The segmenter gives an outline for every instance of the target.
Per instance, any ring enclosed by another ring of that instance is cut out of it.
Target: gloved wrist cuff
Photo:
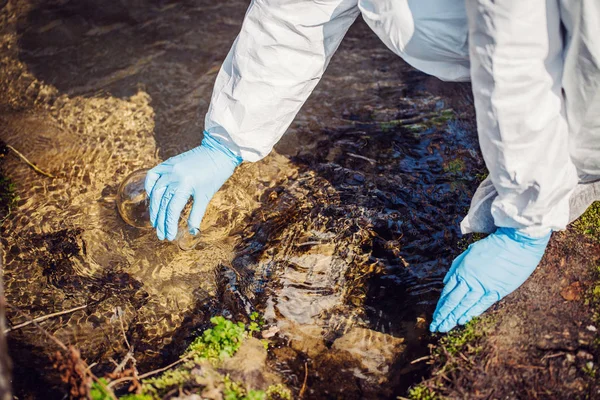
[[[236,167],[242,163],[243,159],[234,153],[227,147],[221,143],[206,131],[204,131],[204,137],[202,141],[201,146],[207,147],[220,152],[225,155],[231,160],[235,167]]]
[[[543,231],[538,231],[539,234],[533,235],[526,233],[521,230],[514,228],[500,227],[496,232],[504,234],[516,241],[521,243],[526,242],[532,244],[538,244],[547,243],[551,235],[552,231],[551,229],[547,229]]]

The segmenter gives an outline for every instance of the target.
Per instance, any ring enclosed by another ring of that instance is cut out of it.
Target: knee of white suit
[[[468,45],[468,28],[464,0],[359,0],[358,5],[364,20],[385,44],[391,50],[415,68],[446,81],[470,81]]]

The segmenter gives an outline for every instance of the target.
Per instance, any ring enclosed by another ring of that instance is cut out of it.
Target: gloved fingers
[[[165,224],[168,206],[176,191],[176,187],[173,185],[169,185],[171,186],[167,186],[160,200],[160,204],[156,218],[156,227],[157,235],[159,240],[164,240],[166,237],[166,224]]]
[[[146,192],[148,196],[150,196],[153,188],[160,177],[160,174],[153,169],[149,170],[146,176],[144,183],[144,187]]]
[[[434,332],[438,329],[440,325],[447,317],[452,310],[454,310],[467,294],[470,291],[468,286],[464,281],[458,281],[457,285],[453,285],[455,279],[457,278],[452,277],[442,292],[438,305],[434,313],[432,322],[429,329]],[[452,287],[447,290],[450,284]]]
[[[439,310],[443,304],[442,299],[444,299],[458,284],[459,283],[456,275],[451,275],[448,280],[445,284],[439,298],[437,303],[436,308],[433,314],[434,316],[437,315]]]
[[[478,303],[480,299],[484,296],[484,292],[470,290],[463,298],[460,302],[447,316],[439,325],[437,329],[440,332],[447,332],[453,328],[457,325],[457,321],[467,310],[471,309],[474,305]]]
[[[452,264],[451,267],[445,276],[442,282],[446,285],[447,284],[450,277],[454,275],[456,269],[461,265],[464,258],[465,258],[469,251],[469,249],[467,249],[456,258],[455,259]]]
[[[165,221],[165,235],[167,240],[171,241],[175,239],[177,235],[179,221],[181,212],[182,212],[192,192],[187,188],[182,188],[180,187],[174,190],[176,191],[167,205]]]
[[[202,194],[203,195],[194,195],[194,202],[192,206],[188,220],[188,228],[190,233],[194,235],[198,233],[200,226],[202,220],[207,208],[210,198],[207,198],[207,196]]]
[[[485,294],[482,298],[469,309],[461,316],[459,317],[457,321],[459,325],[463,325],[470,321],[471,319],[480,315],[495,303],[500,300],[500,295],[496,292],[491,292]]]
[[[149,197],[154,185],[159,178],[166,173],[171,171],[174,167],[167,165],[163,162],[163,163],[159,164],[155,167],[149,170],[146,174],[146,179],[144,182],[144,188]]]
[[[169,183],[169,179],[165,176],[161,176],[156,182],[153,187],[150,193],[150,200],[149,209],[150,221],[153,227],[157,228],[157,218],[160,208],[161,203],[166,191],[166,189]]]

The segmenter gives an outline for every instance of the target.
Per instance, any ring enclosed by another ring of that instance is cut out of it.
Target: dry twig
[[[136,377],[126,377],[120,378],[110,382],[107,386],[111,388],[121,383],[131,381],[137,379],[141,380],[165,371],[191,358],[192,354],[188,354],[188,355],[172,363],[165,367],[154,370],[143,374]]]
[[[21,153],[12,146],[7,144],[6,143],[6,147],[13,151],[19,158],[27,164],[33,169],[37,172],[43,175],[51,178],[55,178],[55,176],[51,174],[46,172],[38,167],[30,161]]]
[[[308,373],[308,367],[307,362],[304,363],[305,369],[305,374],[303,384],[298,396],[300,399],[303,398],[304,394],[306,390],[307,385]]]
[[[415,364],[433,358],[429,355],[418,358],[412,361],[411,360],[411,364]]]
[[[51,318],[71,313],[88,307],[87,303],[86,305],[79,306],[71,309],[58,312],[46,315],[32,319],[27,320],[27,321],[17,325],[11,327],[6,329],[4,333],[8,333],[12,331],[17,330],[26,326],[36,323],[44,321]]]
[[[7,307],[11,309],[27,319],[30,324],[34,324],[41,332],[56,344],[63,350],[66,352],[70,351],[67,346],[55,336],[50,333],[45,329],[39,325],[38,321],[36,321],[16,307],[6,302]]]

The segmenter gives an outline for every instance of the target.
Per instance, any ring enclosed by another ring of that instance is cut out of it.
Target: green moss
[[[457,118],[455,113],[454,110],[450,109],[446,109],[441,111],[439,115],[434,117],[429,120],[429,124],[433,126],[439,127],[446,124],[449,120]]]
[[[97,382],[93,382],[90,391],[90,396],[91,400],[110,400],[112,399],[110,390],[107,386],[108,382],[105,378],[100,378]]]
[[[583,234],[592,238],[597,241],[600,241],[600,202],[597,201],[591,205],[581,217],[573,223],[573,227],[579,232]]]
[[[492,318],[488,316],[475,318],[466,324],[464,327],[452,330],[444,337],[440,341],[437,351],[441,353],[444,349],[449,355],[453,356],[460,353],[471,354],[476,354],[482,349],[478,345],[479,340],[485,336],[492,322]]]
[[[0,175],[0,223],[10,216],[17,203],[20,199],[16,192],[16,188],[14,184],[7,177]]]
[[[157,398],[155,397],[150,395],[140,394],[130,394],[120,397],[121,400],[154,400]]]
[[[477,181],[481,183],[482,182],[489,176],[489,172],[486,170],[484,172],[480,172],[475,174],[475,178]]]
[[[144,395],[156,397],[174,388],[181,388],[192,379],[191,372],[183,368],[176,368],[178,369],[169,370],[157,377],[144,380],[142,386]]]
[[[267,399],[272,400],[291,400],[292,396],[290,390],[285,387],[285,386],[281,384],[276,384],[278,385],[273,385],[269,386],[266,392],[267,395]]]
[[[478,233],[471,233],[473,234],[468,234],[463,236],[462,238],[458,240],[457,245],[457,246],[462,252],[466,251],[469,246],[474,243],[486,237],[487,235],[488,234]]]
[[[444,165],[444,172],[456,175],[463,173],[465,171],[466,167],[464,160],[458,158],[448,162],[448,163]]]
[[[409,389],[408,395],[409,399],[414,400],[437,400],[441,398],[432,390],[424,385],[420,384]]]
[[[419,123],[414,123],[416,124],[406,125],[405,128],[414,133],[419,133],[427,129],[427,126],[423,124]]]
[[[384,132],[387,132],[395,128],[400,125],[401,125],[401,121],[397,120],[393,120],[391,121],[380,122],[379,124],[379,128]]]
[[[229,377],[225,377],[224,381],[225,385],[224,393],[224,400],[267,400],[267,395],[265,391],[257,390],[245,390],[241,385],[230,380]]]
[[[228,376],[224,378],[225,389],[223,393],[225,400],[291,400],[291,392],[281,384],[269,386],[266,391],[259,390],[245,389],[239,384],[230,380]]]

